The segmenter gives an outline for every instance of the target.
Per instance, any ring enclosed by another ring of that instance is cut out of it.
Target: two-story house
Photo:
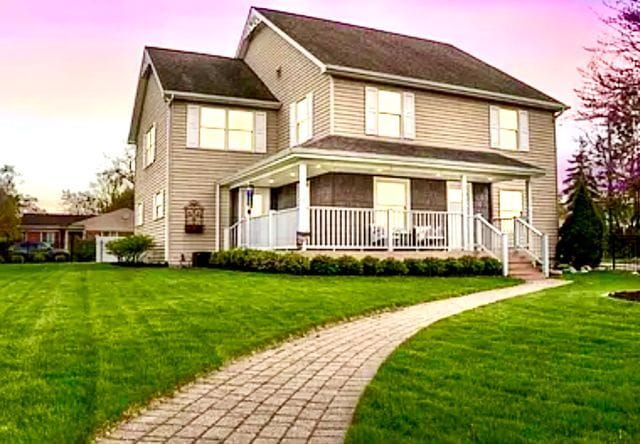
[[[516,250],[546,268],[557,240],[555,119],[566,107],[558,101],[449,44],[326,20],[260,8],[251,8],[235,58],[157,48],[145,47],[129,139],[136,144],[136,232],[151,234],[157,242],[150,259],[175,264],[189,262],[192,252],[243,246],[255,248],[362,252],[433,252],[446,255],[477,251],[496,256],[506,264]]]

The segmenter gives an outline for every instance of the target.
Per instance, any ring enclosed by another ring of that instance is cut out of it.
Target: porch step
[[[509,275],[512,277],[528,281],[535,280],[543,280],[544,276],[542,272],[531,259],[527,254],[516,250],[511,250],[509,254]]]

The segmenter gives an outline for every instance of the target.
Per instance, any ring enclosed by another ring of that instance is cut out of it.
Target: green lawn
[[[442,321],[422,331],[393,353],[370,384],[359,404],[347,443],[483,442],[488,443],[554,442],[640,442],[640,304],[612,299],[602,295],[612,289],[640,289],[640,278],[629,274],[596,273],[575,276],[575,284],[477,309]]]
[[[49,265],[0,265],[0,442],[86,442],[100,427],[119,418],[128,408],[142,404],[203,372],[217,367],[230,358],[309,329],[313,326],[385,308],[442,298],[511,284],[515,281],[499,278],[428,278],[300,277],[242,273],[209,270],[131,269],[95,265],[53,264]]]

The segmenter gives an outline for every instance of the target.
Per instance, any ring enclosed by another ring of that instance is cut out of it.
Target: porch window
[[[154,206],[153,210],[154,220],[160,219],[164,216],[165,208],[164,210],[165,202],[165,195],[164,190],[155,194],[154,199]]]
[[[225,149],[241,151],[253,151],[254,113],[250,111],[234,110],[228,110],[223,108],[203,107],[200,110],[200,132],[199,136],[201,148],[218,149]]]
[[[156,144],[156,127],[154,123],[144,135],[143,142],[143,150],[142,154],[143,158],[143,165],[145,168],[152,164],[155,160]]]
[[[499,205],[500,223],[503,231],[510,233],[514,232],[514,218],[522,217],[523,211],[523,194],[521,191],[505,190],[501,190],[499,196]]]
[[[378,90],[378,135],[388,137],[400,137],[401,131],[402,107],[402,98],[400,93],[386,90]]]

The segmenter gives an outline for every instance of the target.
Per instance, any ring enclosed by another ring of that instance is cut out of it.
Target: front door
[[[447,205],[448,219],[447,223],[449,250],[459,250],[463,248],[463,242],[465,217],[470,218],[473,212],[473,199],[472,184],[468,182],[467,193],[467,214],[463,215],[463,199],[461,182],[457,181],[449,181],[447,184]]]
[[[410,183],[409,179],[379,178],[376,177],[374,181],[374,194],[375,224],[380,227],[384,227],[386,231],[394,232],[395,231],[403,231],[407,229],[407,211],[409,208],[409,189]],[[387,227],[388,223],[390,223],[391,227]]]

